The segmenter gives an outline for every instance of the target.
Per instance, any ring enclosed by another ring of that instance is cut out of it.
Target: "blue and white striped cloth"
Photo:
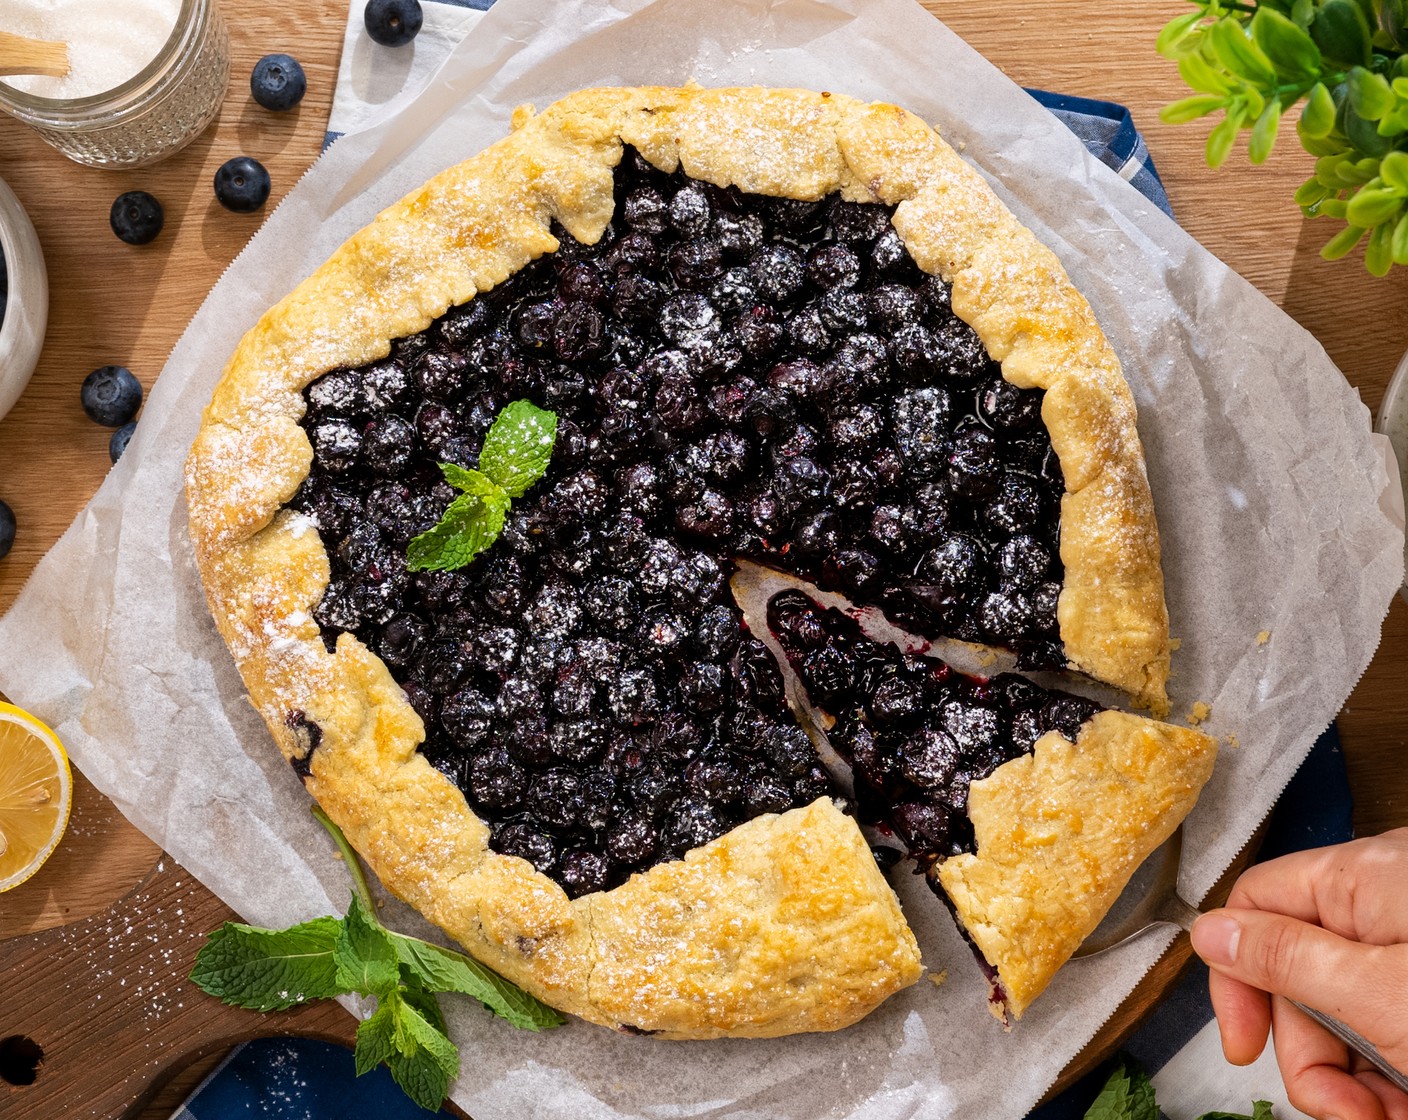
[[[247,1116],[273,1120],[328,1120],[372,1115],[382,1120],[407,1120],[435,1115],[418,1108],[394,1085],[385,1067],[356,1080],[350,1051],[313,1040],[275,1038],[248,1043],[236,1050],[193,1094],[172,1120],[227,1120]],[[1188,1120],[1214,1108],[1249,1113],[1253,1098],[1270,1099],[1280,1120],[1300,1115],[1287,1104],[1270,1052],[1250,1068],[1231,1067],[1223,1060],[1207,992],[1207,969],[1196,964],[1126,1044],[1126,1050],[1152,1075],[1161,1109],[1175,1120]],[[346,34],[326,143],[367,126],[415,96],[450,51],[477,22],[494,0],[421,0],[426,20],[412,47],[391,52],[374,46],[363,32],[363,0],[350,0]],[[1350,796],[1337,736],[1332,727],[1320,740],[1279,802],[1262,850],[1262,858],[1351,838]],[[1170,205],[1147,148],[1126,107],[1108,102],[1034,90],[1031,94],[1077,135],[1093,154],[1172,217]],[[1031,1115],[1027,1120],[1079,1120],[1100,1089],[1108,1070],[1101,1068]]]

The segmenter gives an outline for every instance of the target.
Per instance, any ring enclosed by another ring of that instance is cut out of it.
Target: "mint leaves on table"
[[[312,811],[338,844],[355,882],[345,918],[322,917],[277,931],[228,922],[212,933],[198,954],[190,978],[201,989],[227,1003],[260,1011],[282,1010],[307,1000],[355,993],[377,999],[375,1014],[358,1024],[354,1057],[358,1076],[386,1062],[395,1081],[422,1108],[437,1110],[459,1071],[459,1052],[449,1038],[435,992],[457,992],[470,996],[517,1028],[536,1031],[563,1024],[564,1017],[464,954],[386,929],[377,918],[365,877],[353,850],[335,824],[316,805]]]
[[[1127,1055],[1121,1054],[1102,1090],[1085,1114],[1084,1120],[1161,1120],[1161,1113],[1156,1102],[1152,1083],[1147,1073]],[[1223,1112],[1207,1112],[1196,1120],[1275,1120],[1268,1101],[1255,1101],[1251,1115]]]
[[[1296,133],[1302,148],[1316,158],[1313,172],[1293,198],[1308,218],[1327,217],[1347,223],[1320,251],[1324,259],[1340,259],[1365,240],[1365,265],[1373,275],[1384,276],[1395,264],[1408,266],[1408,0],[1190,0],[1196,10],[1175,17],[1164,27],[1155,45],[1159,53],[1174,61],[1193,95],[1167,106],[1160,115],[1169,123],[1182,123],[1215,113],[1223,114],[1207,139],[1206,162],[1213,168],[1225,162],[1241,132],[1248,131],[1248,157],[1253,164],[1263,163],[1273,149],[1282,117],[1300,104]]]
[[[450,463],[438,464],[447,482],[460,492],[443,513],[439,524],[410,540],[407,551],[407,570],[454,570],[468,565],[498,538],[513,499],[519,498],[544,475],[554,448],[557,431],[557,416],[521,399],[503,407],[487,434],[479,458],[479,469],[469,469]]]

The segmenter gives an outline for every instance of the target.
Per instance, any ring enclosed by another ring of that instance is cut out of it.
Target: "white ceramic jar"
[[[46,330],[49,303],[46,266],[34,227],[13,191],[0,178],[0,249],[3,253],[8,273],[8,298],[0,328],[0,419],[8,412],[28,383],[38,361]]]

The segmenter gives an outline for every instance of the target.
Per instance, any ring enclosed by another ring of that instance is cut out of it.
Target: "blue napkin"
[[[271,1120],[339,1120],[370,1115],[385,1120],[409,1120],[437,1115],[418,1108],[396,1087],[385,1067],[356,1079],[351,1052],[333,1044],[304,1039],[270,1038],[243,1044],[199,1087],[172,1120],[227,1120],[247,1116]],[[1280,800],[1261,857],[1350,838],[1350,796],[1338,740],[1333,727],[1323,735]],[[1126,107],[1112,103],[1030,89],[1030,94],[1072,130],[1093,154],[1172,217],[1170,204],[1147,148]],[[1206,970],[1198,964],[1129,1041],[1127,1048],[1152,1075],[1169,1064],[1213,1017],[1206,993]],[[1103,1067],[1033,1114],[1028,1120],[1079,1120],[1109,1074]],[[424,0],[427,24],[440,31],[444,53],[469,26],[462,9],[487,9],[493,0]],[[326,140],[330,145],[345,130],[338,125],[366,123],[346,97],[350,51],[344,50],[337,101]],[[378,90],[376,100],[383,106],[408,88]],[[360,33],[360,5],[352,4],[350,35]]]

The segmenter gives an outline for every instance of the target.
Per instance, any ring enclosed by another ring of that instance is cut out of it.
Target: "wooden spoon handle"
[[[69,72],[68,49],[66,42],[33,39],[0,30],[0,76],[25,75],[66,76]]]

